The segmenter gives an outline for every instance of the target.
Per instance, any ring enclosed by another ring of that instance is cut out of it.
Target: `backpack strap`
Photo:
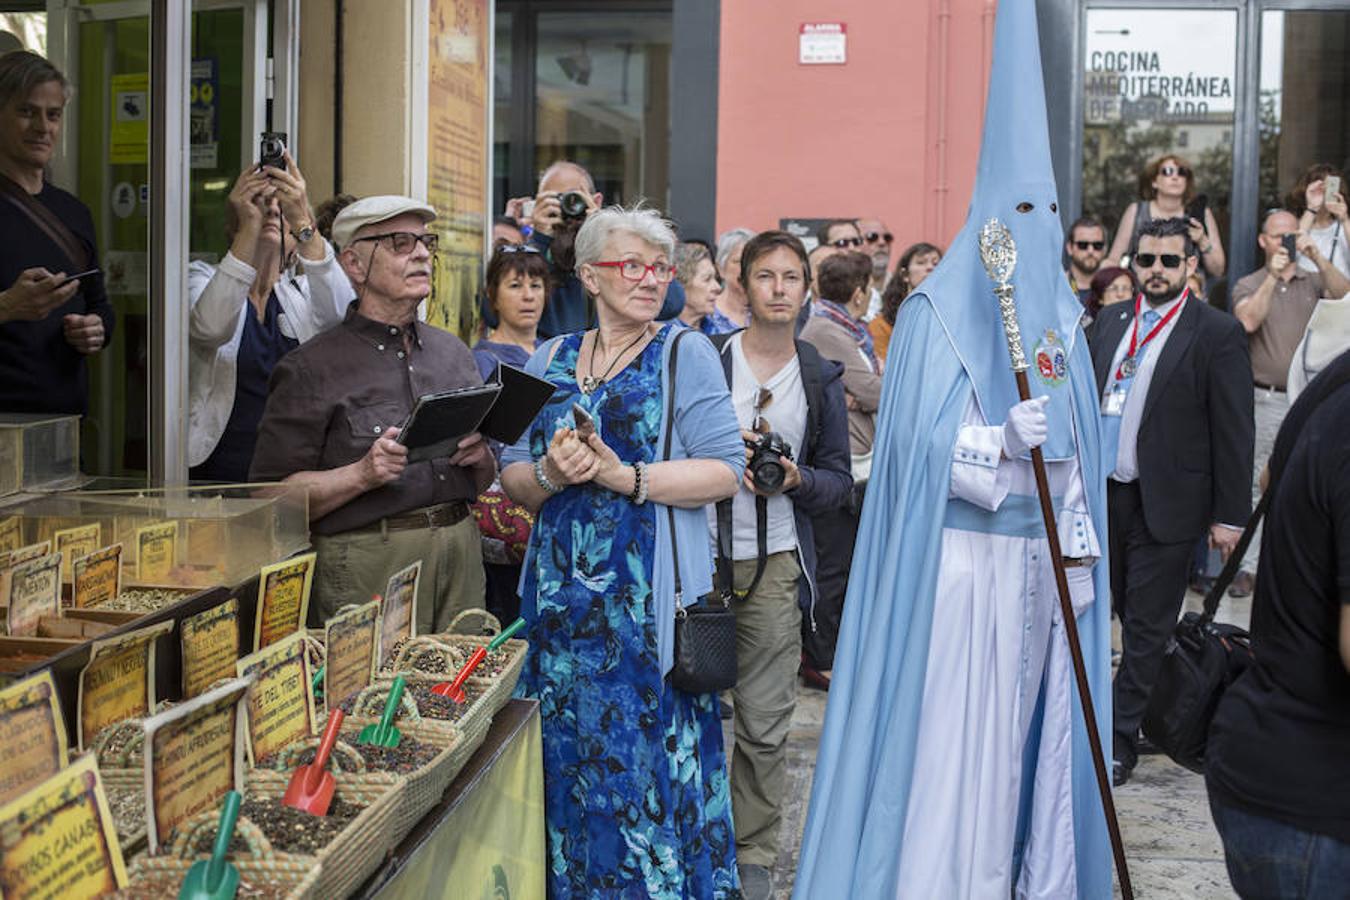
[[[73,267],[72,272],[80,272],[90,268],[90,255],[87,247],[51,210],[6,175],[0,174],[0,195],[27,216],[61,251]]]

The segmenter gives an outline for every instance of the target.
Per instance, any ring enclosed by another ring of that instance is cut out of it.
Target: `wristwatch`
[[[315,234],[315,229],[312,222],[308,222],[303,225],[291,231],[292,236],[300,243],[306,243],[312,239]]]

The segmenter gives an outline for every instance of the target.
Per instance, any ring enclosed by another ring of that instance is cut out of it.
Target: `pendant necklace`
[[[637,337],[621,350],[601,375],[597,378],[594,374],[595,353],[600,339],[598,329],[594,339],[588,365],[588,375],[583,378],[581,385],[581,393],[588,394],[593,392],[608,379],[620,359],[631,349],[647,336],[647,329],[644,327]]]

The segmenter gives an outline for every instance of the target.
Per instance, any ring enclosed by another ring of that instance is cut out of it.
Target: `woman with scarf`
[[[812,343],[823,357],[843,364],[854,487],[849,504],[814,519],[817,563],[816,635],[804,637],[803,676],[808,686],[828,689],[833,657],[833,639],[837,636],[866,483],[870,475],[877,410],[880,402],[883,368],[875,350],[873,337],[863,319],[870,300],[871,260],[860,252],[835,253],[821,262],[817,276],[818,289],[811,316],[800,332],[800,339]]]

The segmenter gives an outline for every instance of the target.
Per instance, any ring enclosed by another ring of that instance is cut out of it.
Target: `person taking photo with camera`
[[[594,180],[586,169],[572,161],[558,160],[542,172],[532,208],[528,200],[522,203],[521,215],[530,220],[532,229],[528,242],[546,256],[552,267],[552,289],[538,324],[537,334],[542,339],[585,330],[596,326],[595,300],[589,296],[575,272],[575,242],[578,231],[589,216],[601,208],[605,196],[596,190]],[[657,319],[663,321],[676,317],[683,307],[685,295],[681,284],[670,283]],[[485,309],[484,318],[489,327],[496,327],[495,316]]]
[[[264,136],[262,162],[244,169],[227,198],[225,237],[231,248],[217,266],[196,260],[189,264],[189,467],[193,480],[247,482],[272,372],[282,357],[304,342],[341,322],[355,294],[328,241],[318,233],[301,171],[274,134]]]
[[[751,238],[743,249],[739,280],[749,301],[750,316],[747,328],[715,337],[746,447],[747,465],[738,494],[710,510],[721,585],[732,584],[735,596],[738,672],[733,697],[735,745],[731,770],[732,799],[742,891],[749,900],[772,897],[771,869],[778,855],[782,805],[787,786],[786,740],[796,698],[796,678],[802,644],[802,610],[811,615],[815,599],[815,554],[812,517],[844,504],[851,488],[848,418],[840,365],[823,358],[812,345],[795,339],[795,327],[810,281],[807,251],[798,239],[782,231],[768,231]]]

